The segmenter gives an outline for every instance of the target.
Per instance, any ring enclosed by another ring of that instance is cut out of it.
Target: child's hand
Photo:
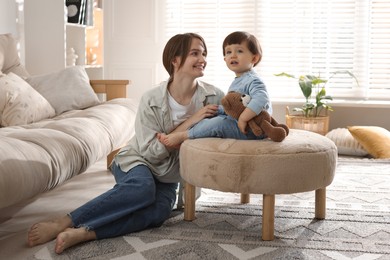
[[[246,130],[249,121],[256,116],[256,113],[251,110],[251,109],[247,107],[241,114],[239,117],[238,122],[238,126],[240,130],[243,134],[247,134],[247,128]]]
[[[243,134],[247,134],[247,130],[246,130],[248,123],[246,121],[242,120],[240,120],[240,117],[238,121],[238,126],[240,130]]]

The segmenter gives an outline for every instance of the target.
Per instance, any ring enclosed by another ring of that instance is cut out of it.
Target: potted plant
[[[297,128],[312,131],[324,135],[328,132],[329,126],[329,118],[328,111],[333,111],[332,107],[327,103],[332,100],[333,100],[331,96],[326,94],[326,84],[334,75],[342,73],[347,74],[352,77],[358,82],[355,76],[350,71],[337,71],[332,73],[328,79],[321,78],[320,76],[310,75],[303,75],[296,77],[290,74],[283,72],[279,74],[275,74],[275,76],[282,76],[290,78],[298,79],[298,83],[305,100],[304,104],[298,108],[294,108],[293,111],[300,113],[298,114],[291,115],[288,106],[286,109],[286,124],[291,128]]]

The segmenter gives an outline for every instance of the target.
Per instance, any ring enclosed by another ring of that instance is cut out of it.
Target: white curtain
[[[390,100],[390,0],[285,0],[281,1],[271,0],[165,0],[164,32],[167,39],[177,33],[190,32],[197,32],[205,38],[209,52],[205,80],[226,90],[234,77],[233,73],[227,69],[222,57],[222,42],[226,35],[237,30],[243,30],[254,34],[259,40],[263,49],[263,59],[256,69],[265,81],[272,98],[302,98],[297,81],[278,77],[273,74],[285,72],[298,76],[304,74],[313,74],[328,78],[332,72],[343,70],[351,71],[359,79],[359,84],[346,74],[338,74],[327,83],[327,91],[335,98],[381,100]]]

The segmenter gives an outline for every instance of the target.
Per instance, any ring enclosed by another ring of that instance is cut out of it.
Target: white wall
[[[17,26],[16,21],[17,13],[16,4],[15,0],[0,0],[0,34],[4,34],[11,33],[15,37],[17,33]]]
[[[166,78],[168,74],[166,74],[162,64],[162,60],[163,42],[162,37],[163,33],[162,29],[158,23],[159,16],[164,14],[159,11],[164,1],[146,0],[139,1],[137,0],[103,0],[104,18],[104,70],[105,78],[116,79],[129,79],[132,83],[128,91],[128,96],[137,99],[141,97],[144,92],[153,87],[159,82]]]

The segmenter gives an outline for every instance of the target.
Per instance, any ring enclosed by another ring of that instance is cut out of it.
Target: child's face
[[[227,45],[225,48],[225,53],[224,60],[226,63],[227,67],[235,73],[237,77],[242,75],[244,73],[251,69],[255,63],[259,58],[259,55],[254,55],[256,54],[251,53],[247,46],[246,42],[241,42],[243,43],[237,44]]]
[[[193,78],[195,78],[200,77],[204,75],[204,70],[207,64],[207,62],[206,58],[207,54],[203,45],[202,41],[196,38],[195,37],[192,41],[191,45],[190,50],[182,67],[178,68],[176,72],[174,73],[178,74],[180,73],[184,76],[189,76]],[[178,57],[176,59],[177,64],[176,68],[181,63],[181,59],[182,58]]]

